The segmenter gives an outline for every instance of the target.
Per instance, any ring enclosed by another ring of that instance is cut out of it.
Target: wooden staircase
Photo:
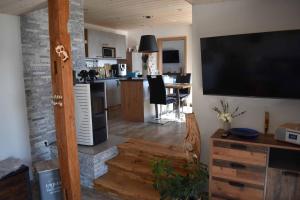
[[[159,193],[155,191],[152,185],[153,183],[153,178],[151,166],[151,161],[155,159],[166,159],[171,160],[175,167],[182,166],[186,161],[186,155],[182,148],[169,145],[165,145],[137,139],[130,139],[125,143],[118,145],[119,155],[113,159],[108,161],[108,173],[101,177],[95,180],[95,189],[102,191],[112,193],[125,200],[159,200]]]

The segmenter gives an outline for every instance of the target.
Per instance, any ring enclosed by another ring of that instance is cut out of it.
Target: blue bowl
[[[229,130],[230,134],[234,136],[236,136],[240,138],[249,139],[254,139],[258,137],[259,136],[259,132],[253,129],[245,128],[233,128]]]

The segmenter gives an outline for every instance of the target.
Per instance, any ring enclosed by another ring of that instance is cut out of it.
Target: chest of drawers
[[[260,135],[256,140],[243,140],[230,136],[226,138],[222,138],[223,130],[219,130],[211,137],[210,166],[210,199],[217,200],[275,200],[279,196],[269,195],[274,194],[273,190],[278,190],[278,185],[282,184],[281,188],[286,182],[286,178],[281,177],[282,166],[277,169],[269,168],[269,157],[271,149],[281,149],[296,152],[295,156],[300,156],[300,147],[298,146],[276,141],[272,135]],[[299,197],[296,191],[300,190],[300,188],[293,189],[289,189],[290,193],[288,199],[283,195],[282,199],[291,200],[295,200]],[[293,171],[291,174],[297,179],[298,172]],[[283,183],[281,183],[277,180],[283,180]],[[271,182],[275,180],[276,184]],[[273,186],[277,184],[277,188]]]

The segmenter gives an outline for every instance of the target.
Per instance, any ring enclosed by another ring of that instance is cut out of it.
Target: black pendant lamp
[[[158,49],[156,39],[154,35],[142,35],[140,41],[140,43],[138,51],[142,53],[149,53],[158,52]]]

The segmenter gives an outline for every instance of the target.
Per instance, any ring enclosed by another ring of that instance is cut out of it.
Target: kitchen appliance
[[[282,125],[275,131],[275,139],[278,140],[295,144],[300,145],[300,124],[291,123],[287,123]]]
[[[116,58],[116,48],[110,47],[102,47],[102,57],[105,58]]]
[[[113,77],[122,77],[127,76],[127,65],[125,64],[115,64],[111,65],[111,72]]]
[[[106,86],[105,81],[99,81],[91,83],[83,84],[76,84],[74,87],[75,104],[76,122],[76,126],[77,140],[78,144],[91,146],[96,145],[103,142],[107,140],[108,135],[107,112]]]
[[[112,65],[111,66],[111,71],[112,77],[117,77],[118,75],[118,64],[114,64]]]
[[[118,76],[126,76],[127,74],[127,65],[125,64],[118,64]]]

